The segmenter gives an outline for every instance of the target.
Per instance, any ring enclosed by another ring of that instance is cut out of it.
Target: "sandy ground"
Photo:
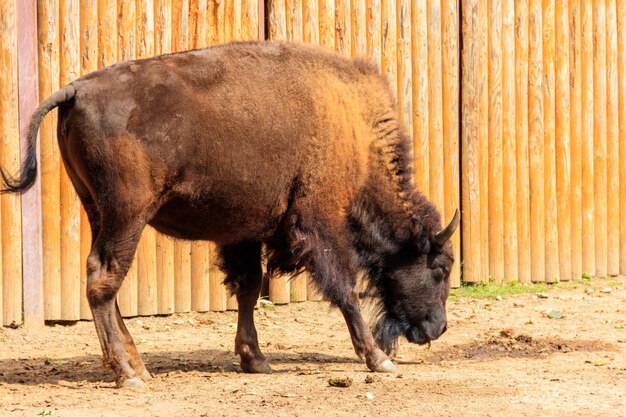
[[[114,387],[112,375],[100,366],[100,348],[91,322],[50,326],[37,333],[21,329],[0,328],[0,416],[206,416],[279,415],[318,416],[343,415],[368,416],[399,415],[432,416],[626,416],[626,278],[619,278],[609,294],[583,288],[551,289],[546,299],[530,294],[508,297],[503,300],[465,299],[449,301],[449,331],[429,349],[402,342],[396,361],[400,367],[397,374],[374,374],[354,355],[346,328],[340,314],[323,303],[311,302],[260,308],[256,315],[261,345],[276,371],[270,375],[251,375],[240,373],[233,347],[236,313],[183,314],[166,317],[130,319],[126,321],[153,376],[149,392],[139,393]],[[329,387],[329,378],[348,377],[354,382],[347,388]],[[565,315],[562,319],[549,319],[546,313],[551,308]]]

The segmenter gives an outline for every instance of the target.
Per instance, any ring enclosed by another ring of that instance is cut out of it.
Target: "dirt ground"
[[[595,292],[581,285],[550,289],[546,299],[530,294],[506,297],[502,300],[465,298],[448,301],[449,331],[428,350],[402,341],[396,361],[399,371],[395,374],[372,374],[354,354],[341,314],[324,303],[311,302],[259,308],[256,317],[261,345],[276,372],[270,375],[251,375],[240,373],[237,356],[233,354],[236,312],[174,315],[166,317],[130,319],[126,321],[153,376],[148,393],[114,388],[112,375],[100,367],[100,349],[92,322],[50,326],[37,333],[21,329],[0,328],[0,416],[233,416],[252,415],[319,416],[342,415],[368,416],[399,415],[434,416],[626,416],[626,278],[614,279],[611,291],[602,292],[602,282],[594,281]],[[354,382],[347,388],[329,387],[329,378],[348,377]],[[548,309],[564,314],[564,318],[548,318]]]

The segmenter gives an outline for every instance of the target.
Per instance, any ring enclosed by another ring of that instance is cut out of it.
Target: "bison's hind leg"
[[[272,370],[261,351],[259,347],[256,329],[254,323],[254,308],[258,299],[262,283],[261,254],[261,242],[250,241],[221,246],[219,251],[221,259],[221,268],[226,275],[225,283],[233,294],[237,296],[238,306],[238,322],[235,343],[235,352],[240,355],[242,371],[250,373],[268,373]]]

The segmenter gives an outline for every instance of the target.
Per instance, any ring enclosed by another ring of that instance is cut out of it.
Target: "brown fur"
[[[58,143],[69,175],[87,211],[94,237],[89,263],[88,296],[105,356],[115,371],[119,384],[146,371],[138,359],[118,352],[133,342],[114,308],[114,297],[129,267],[142,229],[149,224],[162,232],[181,239],[212,240],[219,245],[227,283],[238,298],[241,308],[236,346],[242,357],[242,367],[251,372],[265,369],[252,320],[252,308],[260,287],[260,243],[267,245],[269,270],[279,274],[309,268],[321,293],[344,312],[357,354],[365,356],[370,369],[379,370],[385,359],[359,313],[354,278],[359,269],[369,276],[373,292],[381,299],[382,315],[377,332],[379,343],[389,352],[400,333],[419,343],[438,337],[445,328],[445,306],[452,255],[449,243],[442,247],[432,244],[432,236],[441,229],[439,213],[413,188],[409,139],[398,122],[393,98],[385,78],[366,61],[346,59],[312,46],[277,43],[234,43],[217,47],[121,63],[80,78],[43,103],[33,118],[29,140],[34,143],[33,131],[49,109],[59,105]],[[22,179],[4,178],[10,192],[27,189],[36,161],[28,155]]]

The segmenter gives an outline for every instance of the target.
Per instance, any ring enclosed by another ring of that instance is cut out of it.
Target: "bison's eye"
[[[446,274],[445,274],[443,269],[441,268],[437,268],[433,270],[432,271],[432,276],[437,282],[442,281],[445,277]]]

